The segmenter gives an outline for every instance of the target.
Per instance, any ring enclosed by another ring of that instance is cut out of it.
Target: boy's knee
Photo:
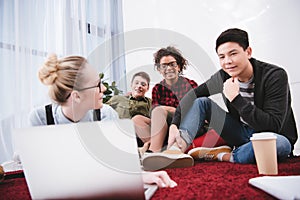
[[[197,98],[194,102],[194,106],[201,107],[206,107],[210,105],[211,105],[211,99],[210,99],[207,97],[199,97],[201,98]]]
[[[155,117],[160,116],[165,116],[165,118],[168,114],[167,110],[163,108],[165,107],[162,106],[158,106],[152,109],[154,110],[151,111],[151,115],[152,117],[155,116]]]
[[[210,103],[211,99],[207,97],[201,97],[197,98],[194,102],[198,104],[209,103]]]
[[[289,141],[286,137],[277,134],[277,138],[276,143],[277,153],[279,158],[284,158],[288,157],[288,156],[291,152],[291,145]]]

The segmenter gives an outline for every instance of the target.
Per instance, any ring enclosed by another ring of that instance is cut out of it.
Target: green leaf
[[[104,75],[104,73],[99,73],[99,78],[102,79],[103,79]]]
[[[113,92],[109,90],[107,90],[103,93],[106,95],[112,94]]]
[[[105,96],[105,98],[103,98],[103,102],[105,103],[114,95],[118,95],[123,92],[122,91],[118,89],[115,81],[112,82],[110,86],[109,83],[105,81],[102,81],[102,84],[106,87],[106,91],[104,92]],[[103,80],[104,76],[104,73],[99,73],[99,78]]]

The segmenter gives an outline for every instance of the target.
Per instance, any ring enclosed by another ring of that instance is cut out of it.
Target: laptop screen
[[[107,121],[60,125],[34,127],[25,129],[18,129],[14,131],[15,150],[20,156],[25,176],[29,189],[32,198],[36,199],[45,198],[103,198],[116,199],[121,198],[137,198],[141,199],[145,198],[141,174],[141,170],[133,124],[131,120],[118,120],[114,121]]]

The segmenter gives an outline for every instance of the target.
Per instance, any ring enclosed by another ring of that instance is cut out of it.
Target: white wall
[[[286,69],[289,75],[294,99],[293,104],[295,108],[298,127],[300,131],[300,110],[295,100],[300,100],[300,94],[299,89],[295,93],[299,81],[300,83],[298,61],[300,42],[300,1],[296,0],[225,0],[127,0],[123,2],[124,24],[124,31],[131,34],[127,38],[125,32],[127,73],[128,78],[134,72],[140,70],[145,70],[150,73],[152,80],[152,85],[161,79],[160,75],[153,68],[153,53],[160,47],[164,47],[168,45],[173,45],[177,46],[193,65],[188,68],[186,75],[200,83],[207,77],[219,68],[218,61],[214,48],[216,39],[220,33],[228,28],[237,27],[248,31],[251,45],[253,49],[253,57],[258,59],[276,64]],[[298,143],[296,149],[300,151],[300,143]],[[153,46],[149,45],[150,42],[156,43]],[[203,63],[198,59],[204,59]],[[135,42],[135,46],[130,45]]]

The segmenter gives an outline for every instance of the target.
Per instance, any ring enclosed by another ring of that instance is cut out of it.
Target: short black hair
[[[184,69],[185,71],[187,64],[188,66],[188,61],[186,60],[178,49],[172,46],[167,46],[169,47],[159,49],[155,54],[154,52],[154,59],[155,65],[158,70],[160,62],[160,61],[162,57],[166,56],[170,56],[174,57],[178,65],[179,65],[180,70],[181,74]]]
[[[227,42],[234,42],[238,43],[245,51],[249,46],[249,43],[248,34],[246,31],[236,28],[231,28],[221,33],[219,37],[218,37],[216,41],[216,45],[215,49],[217,53],[217,51],[218,47],[222,44],[226,43]]]

